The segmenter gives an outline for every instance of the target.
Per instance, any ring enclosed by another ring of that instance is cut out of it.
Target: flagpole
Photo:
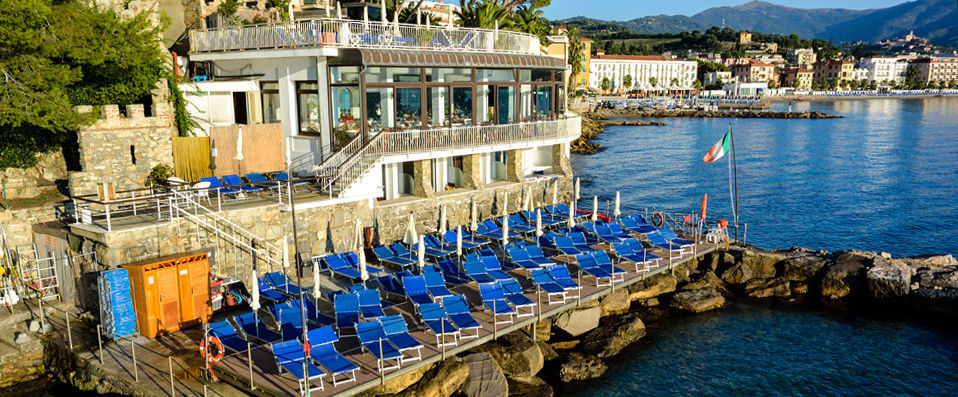
[[[732,131],[732,126],[730,121],[729,126],[729,130],[731,145],[732,158],[734,177],[734,209],[733,216],[734,214],[735,232],[735,240],[738,241],[739,230],[738,211],[738,201],[737,178],[737,164],[735,150],[734,139],[734,135]]]

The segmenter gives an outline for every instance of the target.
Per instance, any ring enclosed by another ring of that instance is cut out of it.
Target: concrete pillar
[[[432,184],[431,165],[429,160],[414,161],[413,175],[414,179],[414,194],[420,197],[431,198],[435,198],[435,192]]]
[[[320,120],[331,120],[330,107],[330,94],[327,70],[327,57],[317,57],[316,68],[317,83],[320,88],[318,94],[320,114]],[[331,144],[331,123],[327,122],[321,122],[320,126],[321,144],[323,148],[328,148]],[[323,153],[324,158],[330,156],[332,153]]]
[[[479,154],[463,155],[463,172],[465,176],[465,187],[478,190],[483,188],[483,181],[481,176],[482,164]]]
[[[568,154],[569,152],[569,143],[561,143],[553,145],[552,150],[552,172],[555,174],[567,177],[573,177],[573,172]]]
[[[524,182],[524,175],[522,163],[523,150],[519,149],[507,151],[506,156],[506,176],[508,181],[513,182]]]
[[[281,112],[278,117],[283,125],[283,135],[286,137],[297,136],[299,132],[298,110],[294,79],[290,74],[289,67],[278,70],[279,77],[278,82]]]

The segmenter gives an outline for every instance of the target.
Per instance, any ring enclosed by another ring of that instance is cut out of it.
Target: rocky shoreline
[[[500,395],[521,396],[552,396],[555,391],[551,385],[557,382],[573,384],[602,376],[610,362],[627,347],[646,335],[646,325],[676,314],[703,313],[722,309],[730,299],[772,300],[786,304],[819,301],[848,308],[866,308],[907,313],[920,312],[932,315],[936,321],[958,318],[958,261],[951,255],[892,258],[888,254],[856,251],[824,252],[798,248],[770,251],[746,245],[734,245],[727,251],[717,251],[649,278],[536,324],[535,330],[517,331],[412,374],[387,382],[385,390],[377,388],[365,395],[448,396],[455,394],[470,396]]]
[[[765,118],[788,119],[825,119],[840,118],[841,116],[815,111],[811,112],[778,112],[743,110],[733,111],[709,111],[685,109],[665,109],[645,110],[623,109],[599,109],[595,111],[583,113],[582,118],[581,136],[571,143],[571,152],[585,154],[593,154],[602,150],[602,145],[593,142],[604,130],[608,125],[619,126],[625,125],[634,126],[664,126],[666,122],[656,121],[630,120],[607,120],[613,118],[665,118],[669,117],[690,118]]]

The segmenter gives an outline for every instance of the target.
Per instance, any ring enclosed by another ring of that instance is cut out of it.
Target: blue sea
[[[591,206],[591,197],[599,194],[601,210],[606,210],[602,197],[612,199],[620,190],[624,209],[639,213],[652,208],[699,212],[703,193],[709,195],[708,216],[732,219],[727,158],[705,165],[701,159],[732,125],[737,163],[740,224],[748,223],[747,237],[740,228],[748,243],[767,248],[785,248],[796,246],[827,250],[854,249],[888,252],[895,256],[941,253],[958,254],[958,110],[958,98],[930,98],[792,102],[793,111],[818,110],[844,117],[839,119],[797,120],[763,119],[661,119],[667,126],[609,126],[598,141],[606,150],[596,155],[573,155],[572,166],[582,181],[582,205]],[[774,107],[784,111],[788,103],[775,103]]]
[[[668,126],[608,127],[598,141],[607,149],[595,155],[573,155],[573,168],[583,180],[581,205],[590,206],[593,194],[610,199],[620,190],[625,212],[642,213],[647,209],[698,211],[703,193],[709,195],[709,216],[732,219],[726,158],[710,165],[702,162],[703,155],[732,125],[737,153],[740,223],[748,223],[747,242],[765,248],[805,247],[826,250],[855,249],[888,252],[895,256],[958,252],[958,98],[931,98],[798,102],[790,104],[794,111],[817,110],[843,116],[827,120],[731,119],[662,119]],[[890,316],[881,318],[803,306],[786,308],[737,301],[721,313],[672,318],[650,329],[648,336],[615,359],[607,361],[611,369],[600,379],[556,390],[561,394],[592,396],[678,395],[703,396],[749,395],[789,396],[958,395],[958,330],[935,320]],[[776,103],[773,108],[786,111],[789,103]]]

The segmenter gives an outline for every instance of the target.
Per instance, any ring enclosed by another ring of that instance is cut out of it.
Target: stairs
[[[320,175],[329,177],[321,185],[321,190],[331,197],[341,197],[346,190],[355,183],[373,166],[382,159],[383,155],[380,144],[382,133],[380,133],[361,146],[358,138],[346,145],[343,149],[332,156],[320,166]]]

